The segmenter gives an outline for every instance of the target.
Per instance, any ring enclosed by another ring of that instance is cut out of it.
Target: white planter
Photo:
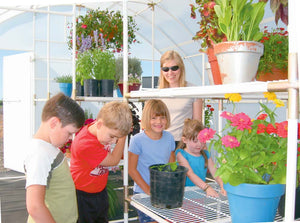
[[[260,58],[263,54],[264,45],[261,43],[253,41],[231,41],[229,42],[224,42],[216,44],[214,48],[215,52],[219,65],[221,74],[222,82],[223,84],[238,83],[253,81],[255,78],[257,71]]]

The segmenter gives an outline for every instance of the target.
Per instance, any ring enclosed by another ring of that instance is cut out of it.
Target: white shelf
[[[276,91],[278,98],[282,99],[287,98],[287,88],[291,86],[286,79],[281,81],[265,82],[250,82],[235,84],[217,85],[205,86],[201,86],[178,88],[152,89],[142,89],[138,91],[132,91],[125,96],[131,99],[134,98],[144,99],[155,98],[170,98],[174,97],[178,98],[189,97],[204,98],[213,99],[217,99],[224,98],[225,93],[240,93],[244,99],[258,99],[263,98],[262,92],[272,91]],[[293,85],[293,87],[298,88],[299,83]]]

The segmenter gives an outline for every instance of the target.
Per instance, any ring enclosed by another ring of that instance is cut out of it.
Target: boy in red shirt
[[[122,157],[126,137],[129,133],[132,126],[132,115],[127,103],[114,101],[104,105],[98,114],[96,121],[84,127],[76,136],[71,146],[71,164],[70,169],[75,184],[78,204],[78,223],[108,222],[108,197],[106,189],[107,182],[109,171],[108,167],[117,165]],[[112,152],[110,151],[112,145],[116,144]]]

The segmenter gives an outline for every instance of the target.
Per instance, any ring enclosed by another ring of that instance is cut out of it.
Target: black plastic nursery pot
[[[159,208],[165,208],[169,209],[174,208],[181,207],[183,202],[185,184],[186,178],[186,174],[188,170],[187,168],[182,166],[178,166],[176,170],[172,171],[168,165],[163,170],[159,170],[159,166],[163,165],[165,164],[156,164],[149,167],[150,173],[150,198],[152,206]]]

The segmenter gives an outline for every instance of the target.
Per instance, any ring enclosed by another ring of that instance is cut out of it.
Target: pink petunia
[[[227,135],[221,138],[222,144],[223,145],[226,147],[228,147],[233,148],[238,147],[240,146],[240,142],[238,142],[238,141],[235,137]]]
[[[232,118],[235,116],[231,113],[226,111],[223,111],[220,116],[223,118],[228,119],[226,120],[232,121]]]
[[[242,131],[245,129],[251,129],[251,125],[253,124],[251,121],[250,117],[244,113],[242,112],[240,113],[239,113],[235,115],[234,116],[231,121],[232,121],[231,125],[234,126],[238,127],[236,128]]]
[[[208,128],[204,128],[206,129],[201,130],[198,135],[198,137],[199,141],[205,143],[212,138],[213,138],[214,135],[216,131],[212,129]]]

